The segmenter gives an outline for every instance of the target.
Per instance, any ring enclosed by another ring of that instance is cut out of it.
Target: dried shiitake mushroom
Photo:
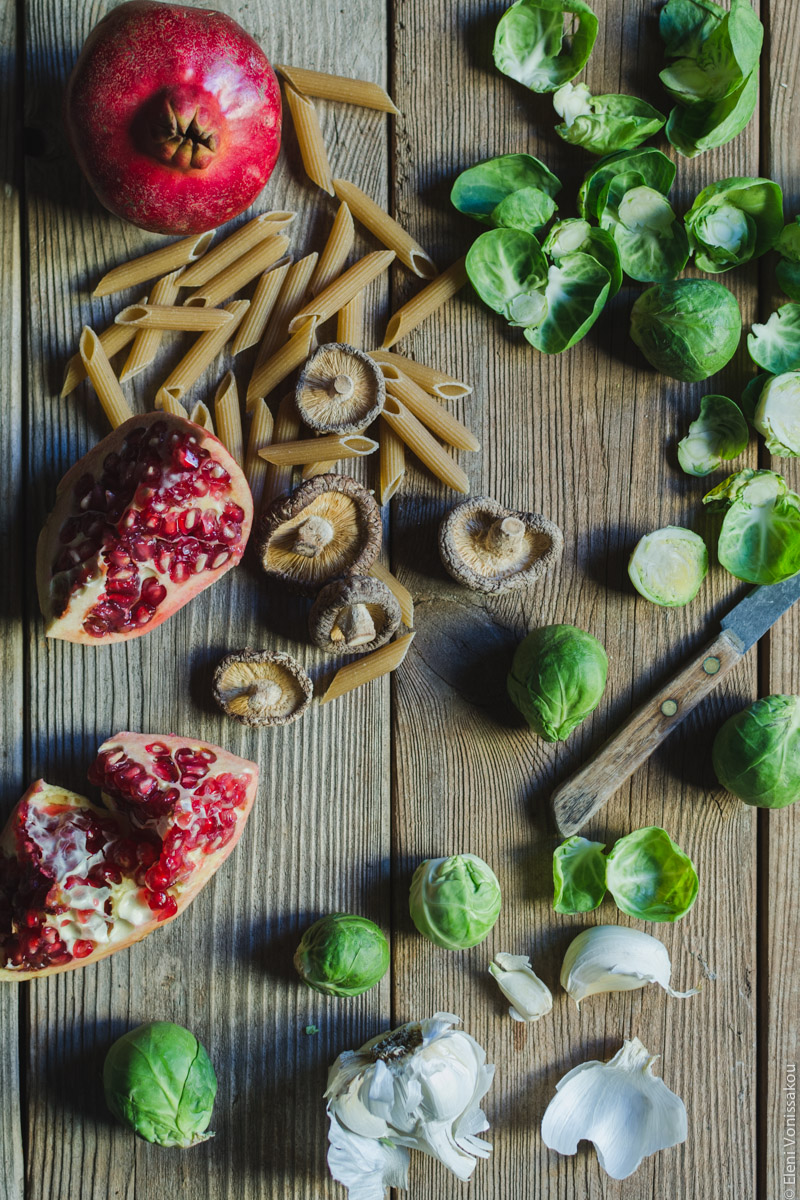
[[[350,477],[334,474],[323,474],[306,481],[285,498],[280,498],[267,508],[262,518],[257,545],[263,568],[268,575],[306,594],[313,594],[333,579],[352,573],[365,573],[377,557],[380,548],[382,532],[379,508],[371,494]]]
[[[558,561],[563,551],[563,535],[556,525],[540,514],[509,510],[487,497],[474,497],[456,506],[443,520],[439,532],[439,550],[443,565],[454,578],[473,590],[495,594],[512,589],[530,586]]]
[[[299,663],[286,653],[245,650],[226,656],[217,667],[213,681],[213,694],[217,702],[229,716],[247,726],[286,725],[302,716],[310,704],[313,688],[311,680]]]
[[[331,582],[322,589],[309,614],[309,630],[312,641],[324,651],[334,653],[364,653],[374,650],[388,642],[401,624],[402,616],[399,603],[386,585],[372,576],[351,575],[343,579]]]
[[[385,402],[385,385],[383,375],[379,367],[366,353],[343,343],[330,343],[319,346],[307,361],[298,381],[295,396],[296,407],[304,423],[310,428],[321,433],[347,434],[360,432],[379,416]]]

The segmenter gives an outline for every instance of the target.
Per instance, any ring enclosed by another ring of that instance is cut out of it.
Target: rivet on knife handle
[[[571,777],[556,789],[552,797],[553,813],[559,830],[564,837],[573,835],[598,811],[662,741],[741,659],[744,651],[741,641],[729,631],[723,632],[649,700],[633,713],[619,730]]]

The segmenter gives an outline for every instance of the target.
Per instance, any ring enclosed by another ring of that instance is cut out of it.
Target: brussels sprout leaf
[[[601,207],[600,216],[601,226],[611,232],[618,250],[622,268],[631,278],[646,282],[667,282],[675,279],[688,260],[689,248],[687,235],[666,198],[658,190],[644,186],[625,187],[630,176],[625,174],[613,178],[604,190],[600,202]],[[624,192],[618,199],[618,193],[624,188]]]
[[[545,353],[560,353],[577,343],[588,331],[600,315],[608,297],[611,281],[609,273],[595,258],[582,252],[565,256],[549,268],[545,299],[547,306],[545,318],[537,327],[524,329],[524,336],[536,348]]]
[[[588,254],[608,271],[611,281],[609,296],[616,294],[622,284],[622,272],[617,247],[610,233],[590,225],[587,221],[571,218],[556,223],[551,229],[542,247],[545,253],[556,263],[568,255],[576,253]]]
[[[771,454],[781,457],[800,457],[800,371],[793,371],[767,379],[761,392],[753,420],[754,427],[764,436],[767,447]]]
[[[506,197],[492,212],[490,218],[491,224],[497,227],[506,227],[522,230],[536,235],[551,219],[557,207],[551,196],[541,188],[530,187],[521,189]]]
[[[780,374],[800,368],[800,303],[787,303],[774,312],[765,324],[754,324],[747,340],[748,350],[752,359],[761,367],[773,374]]]
[[[776,267],[776,280],[780,288],[789,299],[796,302],[800,302],[800,263],[783,258],[778,263]]]
[[[507,197],[523,189],[534,188],[540,189],[554,198],[561,189],[561,183],[542,162],[529,154],[507,154],[480,162],[464,171],[456,178],[451,193],[451,202],[457,210],[488,224],[492,224],[492,213]]]
[[[669,0],[659,15],[659,30],[665,45],[665,54],[667,58],[696,58],[704,42],[727,14],[726,9],[710,0]]]
[[[720,562],[734,577],[756,584],[773,584],[794,576],[800,569],[800,497],[789,490],[783,477],[771,471],[747,469],[731,476],[706,495],[702,501],[714,511],[726,511],[719,537],[718,556]]]
[[[743,390],[738,404],[746,419],[752,424],[759,399],[766,382],[773,377],[769,372],[761,372],[749,381]]]
[[[706,24],[704,38],[693,54],[677,59],[660,73],[661,81],[668,92],[679,104],[714,103],[721,101],[740,89],[746,78],[756,71],[763,41],[763,26],[752,8],[749,0],[732,0],[730,13],[726,12],[721,20]]]
[[[627,172],[637,172],[640,178],[629,186],[645,185],[667,195],[675,178],[676,166],[665,154],[653,147],[643,147],[635,150],[625,150],[602,158],[586,175],[579,191],[578,204],[580,215],[586,219],[599,219],[601,195],[614,176]]]
[[[556,132],[565,142],[580,146],[591,153],[605,155],[618,151],[635,148],[662,128],[667,118],[644,101],[631,96],[612,94],[593,97],[586,86],[567,83],[554,94],[554,106],[558,115],[564,118],[564,123],[556,126]]]
[[[691,860],[660,827],[645,827],[618,839],[606,861],[606,884],[618,907],[627,914],[644,920],[673,922],[684,916],[694,904],[698,889],[698,878]]]
[[[542,321],[546,313],[544,291],[547,281],[547,262],[537,240],[532,234],[512,229],[495,229],[480,235],[473,244],[466,257],[466,272],[477,293],[488,306],[505,317],[511,325],[526,327]]]
[[[696,476],[705,476],[718,468],[723,460],[732,459],[743,452],[749,439],[749,432],[745,418],[737,405],[730,399],[721,395],[711,394],[701,398],[699,415],[690,425],[687,435],[679,442],[677,452],[680,465],[686,473]]]
[[[758,72],[754,71],[745,80],[739,89],[719,101],[695,104],[688,107],[677,106],[671,111],[666,128],[666,135],[671,144],[685,157],[692,158],[705,151],[722,146],[742,132],[753,116],[756,106],[758,87]]]
[[[606,859],[603,853],[604,843],[591,841],[579,836],[572,836],[555,849],[553,856],[554,895],[554,910],[558,913],[568,915],[592,911],[599,906],[606,892]]]
[[[498,70],[537,92],[553,92],[581,71],[589,58],[598,32],[598,19],[588,5],[580,0],[517,0],[501,17],[497,27],[494,44],[494,61]],[[577,18],[577,27],[569,38],[565,37],[565,18],[568,14]]]

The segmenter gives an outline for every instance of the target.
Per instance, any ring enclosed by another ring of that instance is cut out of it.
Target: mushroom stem
[[[355,384],[351,376],[345,373],[340,373],[333,379],[332,384],[333,391],[341,401],[347,401],[353,397],[355,390]]]
[[[361,603],[343,608],[338,615],[334,627],[340,631],[346,644],[350,646],[364,645],[372,641],[376,636],[376,630],[374,622],[367,606]]]
[[[310,558],[317,557],[324,548],[333,540],[335,532],[331,523],[323,517],[312,515],[307,518],[298,528],[293,548],[294,553]]]
[[[510,558],[517,552],[521,545],[525,532],[525,523],[518,518],[508,516],[497,520],[491,525],[486,535],[486,546],[492,555],[503,558]]]
[[[249,711],[254,715],[260,716],[270,714],[280,702],[284,691],[277,682],[271,679],[262,679],[251,685],[247,690],[248,701],[247,706]]]

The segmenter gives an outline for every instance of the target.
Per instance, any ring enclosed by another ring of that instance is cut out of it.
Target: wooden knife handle
[[[662,741],[741,659],[745,651],[736,635],[724,631],[651,698],[632,714],[617,732],[573,775],[556,789],[552,796],[553,813],[560,833],[565,837],[574,834],[598,811]]]

